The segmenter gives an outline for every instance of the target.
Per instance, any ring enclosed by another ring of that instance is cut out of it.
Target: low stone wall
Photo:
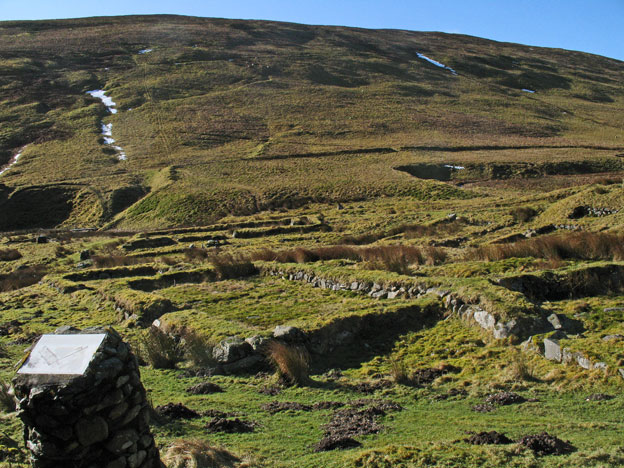
[[[18,374],[13,381],[16,396],[19,400],[19,416],[24,424],[24,438],[31,455],[32,466],[36,468],[83,468],[164,468],[149,428],[150,411],[146,397],[146,392],[141,382],[137,360],[128,346],[114,330],[98,328],[81,331],[65,328],[57,330],[57,334],[107,334],[93,356],[86,371],[80,375]]]
[[[456,315],[465,321],[475,323],[492,334],[495,339],[502,339],[510,337],[523,338],[535,333],[547,331],[549,326],[541,317],[512,319],[506,322],[496,320],[495,316],[478,305],[466,302],[456,293],[444,288],[430,287],[424,284],[404,284],[396,283],[390,286],[364,281],[354,281],[347,283],[302,271],[292,272],[278,268],[264,267],[261,274],[279,276],[292,281],[303,281],[315,287],[337,291],[350,291],[368,295],[373,298],[388,299],[405,298],[409,299],[421,297],[428,294],[435,294],[441,299],[448,313]]]

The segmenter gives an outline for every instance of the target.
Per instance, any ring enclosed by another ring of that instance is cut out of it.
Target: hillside
[[[317,202],[340,202],[401,194],[420,198],[431,189],[396,168],[424,162],[463,164],[470,162],[594,161],[605,170],[622,169],[613,156],[622,150],[624,63],[589,54],[508,44],[460,35],[297,25],[271,22],[223,20],[168,16],[148,16],[29,22],[3,22],[0,31],[1,82],[0,91],[0,163],[22,152],[17,164],[1,176],[3,211],[9,213],[0,228],[6,230],[52,226],[91,227],[108,226],[142,228],[181,224],[204,224],[229,214],[250,214],[259,210]],[[112,137],[128,157],[120,162],[117,150],[104,143],[100,122],[112,124]],[[110,114],[100,100],[85,93],[101,88],[116,104],[117,113]],[[439,187],[431,197],[457,197],[458,193]]]
[[[197,466],[305,468],[445,467],[449,468],[624,467],[623,431],[624,323],[624,62],[584,53],[524,46],[458,35],[169,16],[135,16],[0,24],[0,467],[28,467],[22,427],[9,386],[18,364],[36,338],[62,327],[114,327],[137,355],[149,403],[131,409],[151,414],[151,429],[163,457],[177,442],[181,454],[209,445],[220,463]],[[71,445],[63,436],[79,430],[53,413],[43,420],[53,430],[34,444],[62,452]],[[127,409],[124,404],[96,409],[111,428]],[[124,452],[119,465],[135,466],[137,459]]]

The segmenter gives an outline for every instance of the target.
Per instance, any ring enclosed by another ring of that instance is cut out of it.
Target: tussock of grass
[[[310,383],[309,372],[309,356],[305,348],[287,345],[277,341],[271,341],[267,347],[267,355],[269,359],[274,366],[281,379],[293,385],[305,385]]]
[[[182,361],[184,357],[184,352],[180,343],[177,338],[157,328],[152,326],[147,331],[141,338],[140,347],[140,355],[144,361],[156,369],[174,369],[177,363]]]
[[[212,256],[211,252],[205,249],[194,247],[183,250],[185,260],[189,262],[198,261],[202,261],[206,260]]]
[[[409,273],[409,266],[413,264],[425,264],[432,265],[441,263],[447,258],[444,250],[433,247],[422,249],[413,246],[397,245],[390,245],[359,248],[346,245],[338,245],[329,247],[313,248],[297,248],[289,250],[275,251],[268,249],[264,249],[251,255],[252,260],[273,261],[284,263],[307,263],[327,260],[344,259],[365,262],[370,269],[381,269],[404,274]]]
[[[5,412],[11,412],[15,411],[15,400],[10,390],[10,385],[0,380],[0,411]]]
[[[225,449],[212,446],[206,441],[198,439],[182,439],[174,442],[168,449],[162,460],[168,468],[242,468],[252,466]]]
[[[201,335],[194,330],[189,328],[184,328],[180,333],[185,356],[189,360],[197,367],[206,367],[214,364],[213,352],[214,344],[207,338]]]
[[[22,269],[18,269],[6,275],[0,275],[0,292],[5,292],[20,289],[34,284],[40,281],[42,277],[46,274],[46,268],[42,265],[34,265]]]
[[[0,261],[11,261],[16,260],[22,258],[22,254],[16,249],[0,249]]]
[[[249,259],[243,256],[227,254],[220,255],[213,255],[209,260],[213,267],[218,279],[221,280],[251,276],[258,273],[257,269]]]
[[[517,381],[536,381],[535,371],[533,367],[529,361],[526,357],[522,352],[516,351],[513,355],[509,365],[507,369],[509,373],[509,377]]]
[[[511,210],[510,214],[516,222],[527,222],[529,221],[538,214],[534,208],[528,207],[518,207]]]
[[[516,257],[529,257],[542,258],[550,260],[567,260],[571,259],[588,260],[608,260],[619,261],[624,260],[624,236],[616,234],[584,232],[563,234],[558,234],[540,237],[508,244],[492,244],[474,249],[466,254],[466,259],[473,260],[496,261]]]

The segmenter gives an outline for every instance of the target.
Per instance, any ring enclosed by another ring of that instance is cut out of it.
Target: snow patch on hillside
[[[93,90],[91,91],[87,91],[87,95],[88,94],[96,98],[101,100],[103,104],[107,107],[107,110],[112,114],[116,114],[118,109],[115,109],[116,104],[112,99],[106,95],[104,90]]]
[[[24,149],[23,147],[19,152],[12,157],[8,163],[8,164],[1,168],[0,169],[0,175],[4,174],[7,171],[15,164],[19,161],[18,160],[22,154],[22,153]]]
[[[113,145],[116,141],[112,137],[112,130],[113,124],[101,122],[101,133],[103,137],[104,144],[112,147],[117,153],[118,160],[127,160],[127,157],[123,149],[119,146]],[[114,108],[116,105],[112,99],[106,95],[104,90],[93,90],[86,93],[101,100],[111,114],[116,114],[118,110]]]
[[[417,53],[417,56],[421,59],[425,60],[434,65],[448,70],[454,75],[457,75],[457,72],[453,69],[445,65],[426,56],[420,53]]]
[[[143,49],[138,52],[140,54],[144,54],[149,53],[153,51],[153,49],[149,48],[145,49]]]
[[[535,93],[535,91],[534,90],[526,89],[522,89],[522,91],[529,93]]]

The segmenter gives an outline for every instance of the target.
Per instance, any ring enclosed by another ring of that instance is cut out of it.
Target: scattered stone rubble
[[[620,211],[616,209],[604,208],[606,207],[597,208],[585,205],[575,207],[572,212],[568,217],[571,219],[578,219],[586,216],[595,217],[601,217],[608,216],[614,214],[616,214]]]
[[[605,362],[593,362],[582,353],[577,351],[573,351],[568,347],[562,347],[559,340],[571,338],[563,329],[559,328],[551,335],[543,339],[542,347],[538,346],[534,341],[534,337],[529,337],[522,345],[523,350],[537,352],[543,355],[546,359],[565,364],[575,364],[587,370],[598,369],[606,371],[609,368]],[[617,339],[617,335],[603,337],[603,340],[608,341],[612,339]],[[620,374],[624,379],[624,369],[619,369]]]
[[[138,364],[129,347],[112,328],[92,328],[81,331],[62,326],[55,334],[106,334],[100,346],[93,356],[86,371],[80,375],[17,374],[13,382],[16,397],[19,401],[19,415],[25,426],[24,435],[34,468],[63,467],[110,468],[159,468],[163,467],[149,427],[150,412],[145,391],[140,379]]]

